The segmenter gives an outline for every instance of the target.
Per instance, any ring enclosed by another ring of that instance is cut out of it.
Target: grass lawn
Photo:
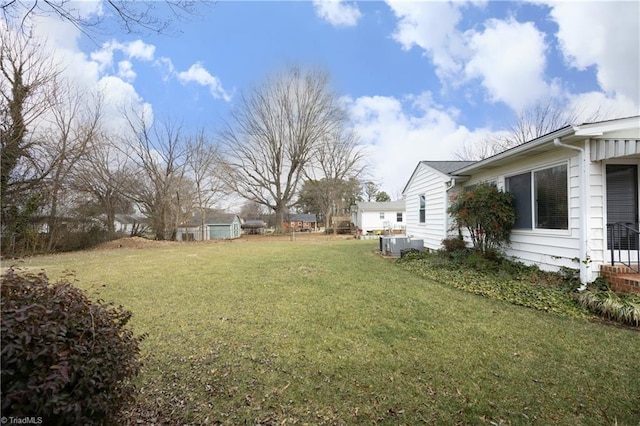
[[[59,277],[64,270],[75,270],[78,285],[94,297],[121,304],[134,313],[132,324],[136,333],[149,333],[142,345],[144,368],[139,380],[140,403],[177,422],[199,424],[510,424],[602,424],[636,425],[640,424],[640,332],[538,311],[466,293],[420,277],[375,254],[377,242],[329,238],[285,241],[264,237],[246,241],[200,244],[167,244],[156,247],[88,251],[27,259],[21,266],[45,269],[51,277]]]

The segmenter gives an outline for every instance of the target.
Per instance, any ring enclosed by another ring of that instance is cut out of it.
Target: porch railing
[[[611,253],[611,265],[614,266],[616,262],[625,265],[636,272],[640,273],[640,252],[639,248],[640,242],[640,233],[637,224],[629,223],[620,222],[616,223],[607,224],[608,243]],[[626,252],[626,259],[622,256]]]

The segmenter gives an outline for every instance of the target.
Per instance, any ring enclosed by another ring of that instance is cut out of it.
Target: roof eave
[[[473,172],[486,167],[492,164],[503,160],[507,158],[513,157],[548,144],[553,144],[554,139],[561,138],[574,134],[576,128],[569,126],[558,130],[526,143],[522,144],[503,152],[479,161],[473,164],[455,171],[454,175],[468,175],[473,174]]]

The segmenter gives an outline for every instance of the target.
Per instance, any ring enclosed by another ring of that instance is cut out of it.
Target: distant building
[[[405,232],[405,200],[398,200],[387,202],[358,202],[352,209],[352,220],[361,235],[372,234],[393,233],[400,234]]]

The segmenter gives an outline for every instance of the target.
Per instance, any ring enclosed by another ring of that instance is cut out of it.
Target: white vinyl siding
[[[423,239],[425,247],[434,250],[441,249],[442,240],[447,237],[447,228],[448,220],[446,211],[447,207],[447,199],[446,184],[449,180],[448,176],[424,164],[420,164],[414,175],[410,185],[406,189],[404,193],[406,204],[406,234],[416,239]],[[423,194],[425,201],[425,222],[420,224],[420,198]]]

